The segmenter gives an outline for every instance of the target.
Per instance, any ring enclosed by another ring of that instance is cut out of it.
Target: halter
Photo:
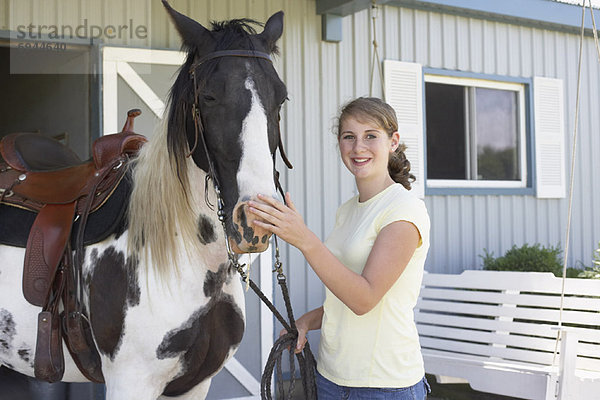
[[[192,155],[196,148],[200,137],[207,161],[209,170],[206,179],[205,185],[212,179],[217,201],[217,216],[223,227],[228,257],[231,264],[239,273],[243,281],[247,283],[289,333],[277,339],[271,351],[261,379],[261,398],[266,399],[271,399],[271,378],[276,362],[280,362],[282,352],[287,348],[294,348],[298,335],[292,310],[285,276],[280,259],[277,237],[274,235],[276,259],[273,272],[277,272],[277,279],[281,288],[287,311],[289,324],[260,289],[244,271],[245,264],[238,263],[238,255],[232,251],[227,233],[225,221],[225,205],[221,195],[220,186],[214,166],[207,146],[199,108],[199,90],[196,77],[196,69],[205,62],[222,57],[242,57],[263,59],[273,62],[268,53],[252,50],[222,50],[207,54],[192,64],[189,71],[194,85],[194,102],[192,106],[195,134],[195,140],[188,157]],[[304,351],[305,355],[296,354],[300,367],[303,380],[304,390],[309,399],[316,399],[316,390],[314,374],[316,363],[307,341]],[[278,148],[284,162],[289,169],[293,168],[284,150],[279,122],[281,118],[278,116]],[[279,180],[279,173],[275,168],[275,151],[273,155],[273,176],[275,185],[285,201],[285,196]],[[295,375],[295,365],[293,361],[294,352],[289,349],[290,357],[291,376]],[[294,387],[293,379],[288,393],[291,395]],[[208,200],[208,191],[205,189],[206,203],[211,206]],[[278,377],[281,382],[281,368],[278,368]],[[283,389],[280,387],[280,397],[283,398]]]
[[[223,57],[238,57],[257,58],[264,59],[272,63],[272,60],[269,54],[259,51],[238,49],[240,50],[225,50],[215,51],[204,56],[194,62],[190,67],[189,72],[192,78],[194,86],[194,102],[192,106],[192,112],[194,121],[195,135],[194,143],[187,157],[191,156],[197,147],[199,135],[201,139],[209,167],[208,176],[212,179],[219,196],[220,193],[218,181],[212,160],[210,156],[204,135],[204,131],[200,115],[199,100],[199,88],[197,84],[196,73],[196,69],[204,63],[210,60]],[[277,147],[285,164],[289,169],[293,168],[284,150],[280,127],[279,123],[281,119],[280,114],[278,117],[278,143]],[[274,179],[276,187],[281,193],[284,198],[283,191],[278,178],[280,173],[274,169]],[[275,153],[273,153],[273,160],[275,157]]]

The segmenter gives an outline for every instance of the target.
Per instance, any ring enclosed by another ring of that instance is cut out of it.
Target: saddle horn
[[[140,109],[132,109],[127,112],[127,118],[121,132],[134,132],[134,119],[142,113]]]

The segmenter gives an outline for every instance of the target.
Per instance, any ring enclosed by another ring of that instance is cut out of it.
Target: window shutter
[[[401,142],[407,145],[406,155],[411,164],[411,171],[417,180],[412,184],[412,190],[418,197],[423,198],[425,185],[423,130],[423,81],[422,68],[420,64],[388,60],[384,60],[385,101],[394,108],[397,115]]]
[[[535,77],[533,82],[534,98],[535,153],[537,198],[564,198],[566,193],[565,160],[565,141],[563,81],[559,79]]]

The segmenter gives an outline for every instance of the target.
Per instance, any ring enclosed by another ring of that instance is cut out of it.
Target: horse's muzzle
[[[233,226],[236,232],[234,236],[229,238],[231,249],[237,254],[264,252],[268,247],[271,233],[264,229],[256,226],[253,222],[258,218],[253,214],[248,211],[248,202],[244,201],[236,204],[233,211]]]

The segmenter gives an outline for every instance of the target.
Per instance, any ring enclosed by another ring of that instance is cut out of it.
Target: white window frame
[[[516,181],[490,180],[467,180],[439,179],[426,179],[426,185],[430,188],[490,188],[494,189],[499,188],[526,188],[528,180],[527,145],[527,127],[526,100],[525,96],[526,88],[524,83],[506,82],[474,78],[460,77],[426,73],[424,76],[424,83],[437,83],[469,87],[493,89],[506,90],[516,92],[518,96],[518,124],[520,172],[520,180]],[[468,157],[472,157],[469,145],[469,153]]]

